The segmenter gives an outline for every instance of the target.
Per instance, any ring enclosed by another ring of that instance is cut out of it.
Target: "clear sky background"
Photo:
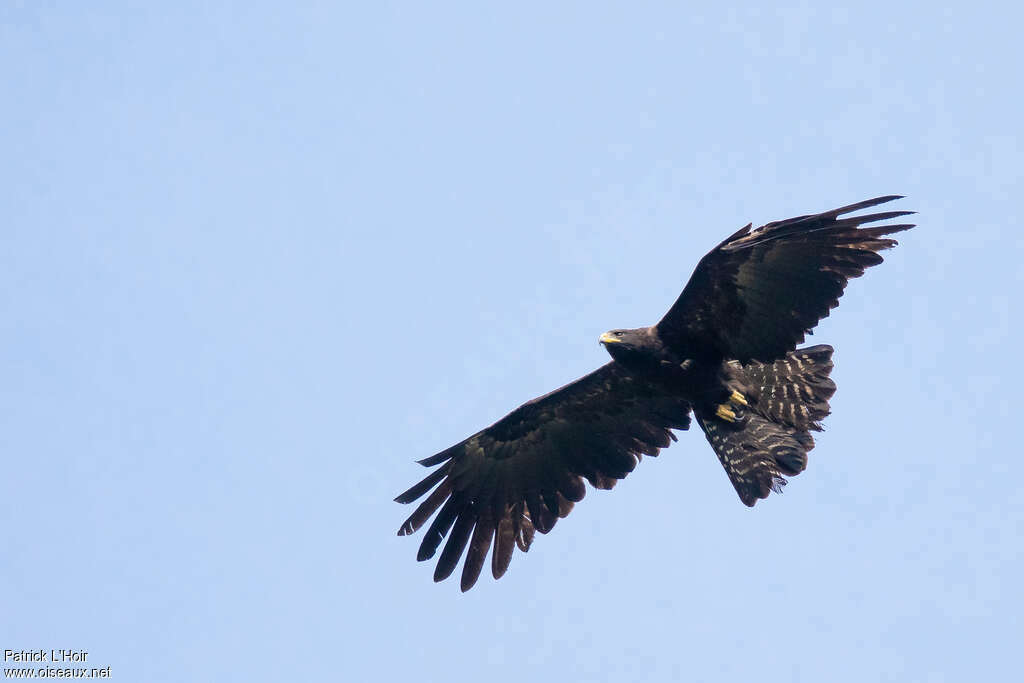
[[[0,8],[0,529],[0,649],[84,648],[119,681],[247,680],[460,681],[586,680],[927,681],[1002,680],[1020,667],[1024,501],[1020,437],[1022,191],[1020,7],[1011,3],[866,3],[830,10],[822,3],[716,10],[679,3],[288,3],[184,3],[4,2]],[[447,447],[527,401],[607,361],[596,339],[604,329],[651,324],[670,306],[703,253],[739,226],[813,212],[887,193],[903,193],[920,226],[849,292],[811,341],[834,344],[838,394],[807,471],[755,509],[743,507],[699,430],[640,467],[611,493],[594,491],[498,583],[485,576],[468,595],[414,560],[419,539],[394,536],[410,509],[391,500],[426,472],[412,461]]]

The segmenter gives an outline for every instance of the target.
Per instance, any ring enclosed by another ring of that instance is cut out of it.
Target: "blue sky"
[[[0,527],[0,649],[83,648],[117,680],[703,680],[820,681],[997,679],[1018,668],[1024,504],[1017,417],[1022,273],[1019,7],[883,3],[831,10],[818,3],[712,9],[665,3],[529,3],[501,9],[473,3],[20,3],[0,8],[0,203],[4,208],[0,270]],[[456,580],[434,585],[431,566],[414,562],[418,540],[394,536],[409,509],[391,501],[425,472],[412,462],[447,447],[519,405],[606,362],[596,337],[605,329],[651,324],[670,306],[702,254],[736,228],[890,193],[904,193],[919,222],[880,266],[854,285],[810,341],[834,344],[838,395],[808,468],[779,495],[748,509],[740,503],[701,433],[692,431],[609,493],[595,491],[503,577],[461,595]]]

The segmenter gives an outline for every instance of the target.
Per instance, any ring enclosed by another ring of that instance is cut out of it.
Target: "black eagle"
[[[648,328],[611,330],[599,338],[614,360],[578,380],[524,404],[489,427],[419,463],[437,470],[395,499],[408,504],[430,493],[400,528],[398,535],[412,534],[437,512],[419,547],[418,561],[430,559],[449,535],[434,572],[435,582],[448,578],[466,551],[460,585],[464,592],[474,585],[492,546],[492,575],[499,579],[508,568],[515,546],[527,552],[536,532],[546,533],[585,496],[584,478],[595,488],[609,489],[633,470],[643,455],[655,456],[676,439],[672,429],[688,429],[692,411],[742,500],[748,506],[785,486],[786,478],[803,472],[814,442],[810,432],[819,429],[836,387],[830,378],[832,346],[794,348],[836,306],[848,280],[883,261],[878,252],[898,244],[884,236],[912,228],[911,224],[859,227],[914,213],[893,211],[857,216],[845,215],[902,197],[891,194],[824,212],[740,229],[703,257],[677,301],[657,324]]]

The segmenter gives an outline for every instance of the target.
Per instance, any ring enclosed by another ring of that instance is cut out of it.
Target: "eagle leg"
[[[725,403],[719,404],[716,408],[716,416],[728,422],[735,422],[738,420],[736,408],[749,406],[745,397],[737,391],[733,390]]]
[[[735,405],[738,405],[746,407],[749,405],[747,401],[743,395],[737,391],[733,390],[729,398],[729,402]]]
[[[737,418],[735,413],[730,408],[728,403],[724,403],[717,406],[716,412],[716,416],[728,422],[735,422]]]

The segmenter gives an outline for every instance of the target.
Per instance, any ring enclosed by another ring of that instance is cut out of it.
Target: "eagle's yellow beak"
[[[604,332],[599,339],[599,342],[604,344],[617,343],[621,343],[621,340],[620,340],[609,332]]]

